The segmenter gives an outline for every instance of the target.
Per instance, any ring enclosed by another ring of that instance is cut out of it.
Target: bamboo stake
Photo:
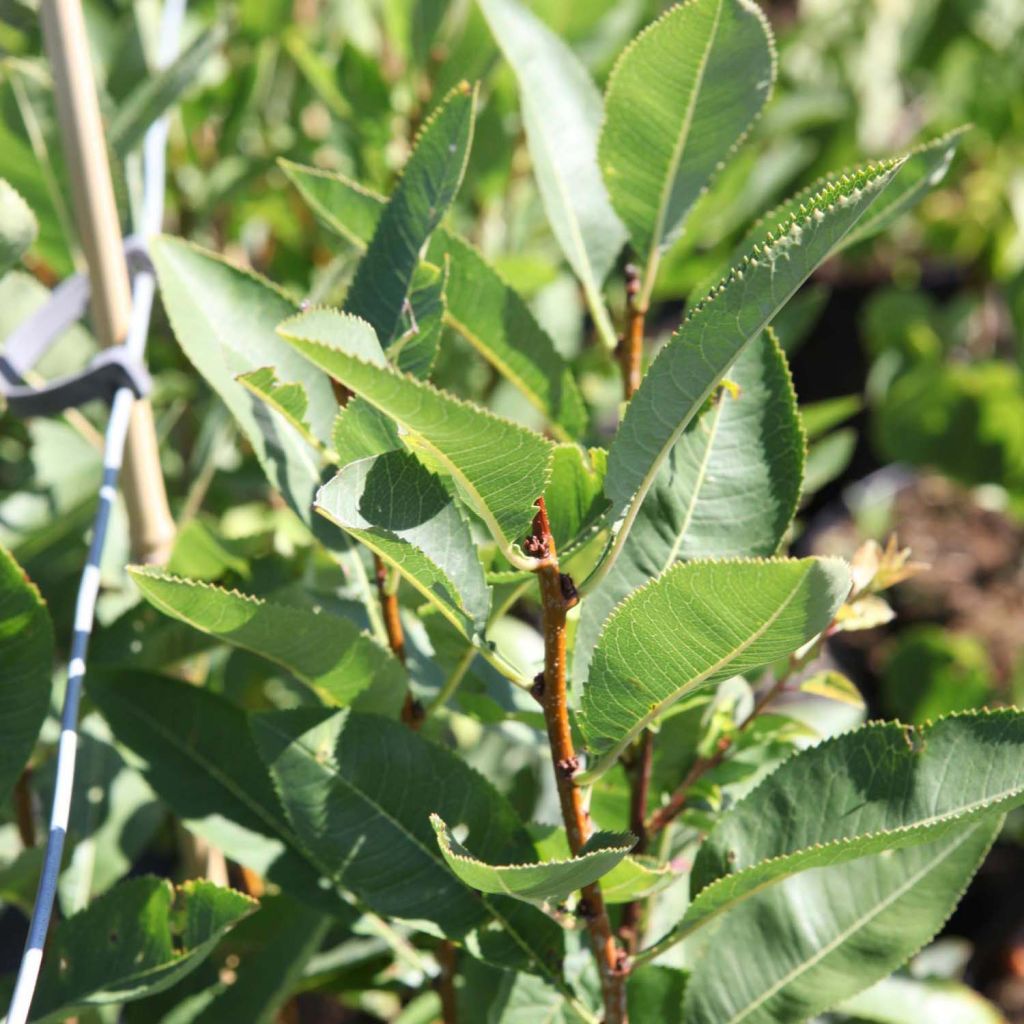
[[[70,174],[75,218],[92,285],[92,322],[99,342],[105,346],[123,343],[128,332],[131,312],[131,292],[97,96],[80,0],[41,0],[40,12],[45,46],[52,70],[56,103],[65,157]],[[133,557],[142,562],[167,562],[175,534],[175,525],[169,509],[160,463],[152,409],[148,400],[137,400],[132,408],[122,478],[128,510]]]

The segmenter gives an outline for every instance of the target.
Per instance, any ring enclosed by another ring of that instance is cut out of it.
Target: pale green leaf
[[[428,249],[429,258],[440,265],[446,256],[451,262],[446,292],[445,322],[465,338],[501,375],[510,381],[550,421],[553,432],[567,441],[581,435],[587,423],[587,410],[569,366],[516,290],[509,286],[476,248],[443,227],[433,233]],[[281,166],[322,223],[358,249],[364,250],[387,201],[340,175],[283,161]]]
[[[441,817],[435,813],[429,817],[437,836],[437,843],[448,866],[467,885],[482,892],[509,896],[530,902],[563,901],[572,893],[598,880],[623,860],[636,841],[632,835],[598,832],[592,836],[577,856],[562,860],[496,865],[482,861],[457,840]],[[474,841],[470,832],[469,841]]]
[[[610,76],[606,92],[606,113],[599,144],[599,159],[612,204],[629,230],[633,248],[646,266],[645,297],[650,295],[659,255],[679,236],[688,212],[745,135],[770,95],[775,75],[774,47],[770,28],[760,8],[749,0],[689,0],[670,9],[636,38],[621,55]]]
[[[809,441],[814,441],[860,412],[865,404],[860,394],[852,394],[814,402],[800,407],[800,416]]]
[[[846,1015],[877,1024],[986,1024],[1006,1024],[1006,1019],[997,1008],[968,986],[959,982],[936,979],[921,979],[893,975],[841,1004],[837,1009]]]
[[[258,907],[251,898],[202,880],[189,881],[177,888],[164,879],[145,876],[126,880],[93,902],[87,909],[60,923],[50,938],[31,1017],[32,1022],[56,1021],[94,1006],[137,999],[169,987],[200,964],[227,930]]]
[[[839,1003],[889,974],[939,932],[999,831],[1002,819],[996,817],[966,826],[937,841],[864,858],[841,865],[805,871],[759,893],[722,919],[704,956],[697,962],[685,990],[684,1017],[688,1024],[797,1024]]]
[[[308,402],[305,419],[315,437],[327,443],[338,407],[328,377],[304,359],[276,333],[277,324],[295,312],[295,305],[266,281],[249,272],[231,266],[217,256],[179,240],[162,237],[150,245],[164,304],[179,344],[191,362],[225,402],[254,451],[268,479],[307,524],[312,523],[312,497],[320,482],[320,456],[284,418],[272,411],[235,378],[266,366],[274,366],[279,379],[302,386]],[[372,331],[363,324],[364,331],[372,337]]]
[[[49,705],[54,652],[53,628],[46,605],[38,590],[7,550],[0,546],[0,799],[5,799],[30,757]]]
[[[464,83],[450,94],[423,126],[399,182],[381,216],[346,297],[345,310],[371,323],[383,345],[388,346],[403,333],[403,316],[422,249],[454,198],[462,181],[472,139],[477,92]]]
[[[661,350],[631,401],[610,450],[606,486],[614,518],[624,517],[611,556],[620,548],[635,516],[672,447],[746,345],[761,332],[814,268],[830,255],[886,188],[899,165],[890,164],[867,169],[828,186],[815,196],[763,246],[755,248],[706,300],[695,305],[671,340]]]
[[[640,855],[632,855],[626,857],[601,879],[602,894],[607,904],[621,904],[649,897],[678,881],[680,874],[669,864],[659,864],[654,857]]]
[[[773,555],[779,548],[796,510],[801,488],[805,445],[786,359],[768,331],[746,348],[727,374],[739,393],[721,387],[706,410],[683,432],[663,464],[613,567],[583,601],[576,636],[573,675],[578,681],[585,679],[599,631],[611,610],[630,593],[680,560],[714,557]]]
[[[310,427],[306,420],[308,409],[308,398],[302,384],[294,382],[280,382],[274,367],[261,367],[259,369],[238,375],[237,379],[242,385],[283,416],[303,437],[311,447],[323,449],[322,443],[313,435]]]
[[[414,455],[403,451],[392,451],[375,458],[365,458],[347,465],[316,494],[316,510],[370,548],[392,565],[466,635],[483,632],[490,608],[490,593],[465,516],[437,476],[420,463]]]
[[[38,234],[38,225],[34,214],[19,192],[4,179],[0,179],[0,276],[15,265],[25,251],[32,245]]]
[[[408,432],[403,439],[409,446],[421,446],[453,476],[465,497],[484,520],[507,554],[529,532],[535,511],[533,503],[546,487],[553,445],[540,436],[473,405],[387,367],[376,365],[351,343],[351,317],[319,311],[313,315],[296,316],[280,326],[281,334],[298,352],[399,424]]]
[[[540,193],[553,231],[569,263],[583,287],[597,329],[609,346],[615,346],[615,334],[601,296],[601,286],[626,240],[626,231],[608,199],[598,164],[597,147],[603,108],[601,96],[589,75],[571,49],[519,0],[477,0],[495,39],[516,74],[528,144]]]
[[[351,621],[325,612],[278,604],[206,583],[178,578],[149,567],[133,567],[130,572],[146,599],[163,612],[231,645],[253,652],[281,666],[308,685],[329,704],[347,706],[374,683],[400,701],[405,686],[404,671],[391,652],[362,631]]]
[[[678,564],[628,597],[610,616],[600,636],[583,693],[581,726],[590,756],[598,762],[586,774],[592,779],[608,768],[631,740],[682,698],[727,677],[751,671],[800,648],[828,626],[850,589],[848,566],[836,559],[807,559],[696,561]]]
[[[935,840],[958,830],[975,819],[996,816],[1024,802],[1024,760],[1014,752],[1024,749],[1024,713],[1008,710],[955,716],[921,728],[877,722],[834,738],[793,756],[722,816],[698,853],[691,877],[692,901],[674,934],[678,940],[774,881],[803,870]],[[805,799],[812,786],[817,794],[812,804]]]
[[[449,936],[460,937],[493,914],[542,973],[551,974],[543,958],[559,952],[549,947],[547,920],[540,912],[496,896],[479,896],[467,888],[447,869],[430,825],[428,808],[438,808],[446,815],[467,825],[486,859],[526,858],[533,847],[510,805],[484,779],[451,752],[432,743],[400,724],[376,716],[305,709],[257,716],[253,726],[256,739],[292,823],[307,849],[332,866],[332,881],[351,890],[378,914],[429,921]],[[513,926],[505,907],[511,905],[529,913]]]

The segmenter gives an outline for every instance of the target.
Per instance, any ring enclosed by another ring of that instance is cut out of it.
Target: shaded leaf
[[[154,568],[134,567],[129,571],[145,597],[161,611],[232,645],[251,651],[280,665],[314,689],[328,703],[339,706],[349,704],[376,681],[400,701],[405,686],[404,669],[391,653],[346,618],[288,605],[282,605],[206,583],[169,576]]]
[[[592,779],[607,769],[630,741],[684,696],[721,679],[756,669],[798,649],[828,626],[849,590],[849,571],[839,560],[810,558],[798,560],[692,562],[676,565],[625,600],[609,618],[599,638],[588,678],[583,690],[581,724],[588,750],[598,761],[586,774]]]
[[[665,967],[646,965],[632,971],[629,978],[627,991],[630,1019],[639,1022],[651,1021],[660,1024],[683,1024],[682,1008],[686,977],[682,971]]]
[[[5,799],[29,759],[49,706],[54,648],[53,627],[45,604],[38,590],[7,550],[0,546],[0,799]]]
[[[239,893],[199,880],[187,882],[176,888],[164,879],[146,876],[129,879],[94,901],[87,909],[59,924],[51,937],[33,1006],[33,1022],[56,1021],[88,1007],[137,999],[164,989],[198,966],[228,929],[256,908],[256,902]]]
[[[261,367],[259,369],[238,375],[237,380],[247,389],[283,416],[313,448],[323,448],[321,442],[314,436],[306,418],[308,410],[308,397],[302,384],[294,382],[281,382],[274,367]]]
[[[528,901],[563,901],[572,893],[596,881],[621,862],[637,840],[631,835],[598,832],[592,835],[578,856],[564,860],[498,865],[482,862],[459,842],[439,815],[431,813],[430,820],[437,835],[438,845],[448,866],[466,885],[483,892],[505,895]]]
[[[420,379],[428,378],[438,353],[444,326],[448,275],[448,266],[445,262],[440,270],[431,264],[421,263],[413,278],[406,314],[408,326],[387,349],[388,358],[402,371]]]
[[[465,634],[483,633],[490,606],[490,593],[465,516],[439,479],[408,452],[392,451],[378,457],[362,459],[346,466],[316,494],[316,510],[394,565],[410,583],[441,610]]]
[[[300,353],[405,428],[407,444],[421,446],[450,472],[461,490],[507,552],[529,531],[535,510],[532,502],[543,493],[548,477],[552,445],[537,434],[502,419],[482,409],[389,368],[374,364],[358,346],[352,344],[352,317],[320,311],[295,317],[280,326],[282,336]]]
[[[494,37],[516,74],[529,149],[537,182],[550,225],[568,261],[582,285],[598,330],[609,346],[615,345],[615,334],[599,292],[626,239],[626,232],[607,196],[598,165],[597,148],[603,109],[601,97],[591,78],[570,48],[523,4],[515,0],[477,0]]]
[[[934,1024],[1005,1024],[1006,1019],[998,1009],[967,985],[953,981],[895,976],[883,980],[838,1006],[839,1011],[862,1021],[870,1021],[879,1024],[918,1024],[924,1020]]]
[[[660,470],[614,566],[583,603],[577,628],[573,677],[585,680],[597,636],[610,611],[631,592],[680,560],[714,557],[772,555],[779,549],[796,509],[801,489],[805,444],[785,355],[768,331],[746,348],[728,373],[739,393],[721,387],[709,406],[680,436]]]

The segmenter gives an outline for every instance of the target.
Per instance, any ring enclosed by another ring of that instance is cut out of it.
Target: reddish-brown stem
[[[625,269],[627,304],[626,324],[617,351],[622,377],[624,399],[628,401],[639,388],[642,375],[642,359],[646,309],[638,303],[641,284],[637,268],[628,263]]]
[[[646,829],[648,837],[657,834],[685,809],[689,795],[689,791],[704,774],[721,764],[733,745],[733,739],[722,737],[714,754],[696,760],[667,803],[661,807],[649,818]],[[738,731],[743,731],[761,714],[782,689],[789,677],[788,672],[779,677],[757,701],[751,713],[738,727]]]
[[[545,658],[542,687],[538,695],[543,709],[561,809],[571,852],[577,856],[591,834],[590,817],[584,806],[581,792],[572,779],[579,768],[579,759],[575,751],[569,723],[566,681],[566,612],[577,601],[570,581],[561,574],[544,502],[543,498],[537,500],[538,509],[526,553],[543,560],[537,571],[542,606]],[[583,888],[578,912],[585,921],[599,968],[605,1012],[605,1024],[629,1024],[626,1000],[626,982],[628,975],[628,959],[616,942],[598,882]]]
[[[645,853],[648,845],[646,818],[653,760],[653,732],[644,729],[639,741],[630,773],[630,829],[637,837],[637,843],[633,850],[634,853]],[[630,901],[623,906],[621,915],[619,933],[630,953],[635,953],[639,942],[643,909],[643,901]]]
[[[17,826],[22,846],[27,849],[35,846],[36,840],[34,817],[32,811],[31,778],[31,768],[26,768],[20,774],[14,788],[13,797]]]
[[[400,662],[405,663],[405,648],[404,633],[400,617],[397,594],[389,590],[387,568],[381,557],[375,554],[374,559],[375,576],[382,615],[389,646]],[[401,715],[402,720],[406,725],[415,730],[419,729],[423,719],[422,708],[410,691],[406,693]]]
[[[451,941],[441,941],[437,949],[436,954],[441,970],[437,980],[437,989],[441,1004],[443,1024],[457,1024],[458,1017],[457,1010],[457,996],[455,986],[455,980],[457,972],[457,951],[455,946]]]

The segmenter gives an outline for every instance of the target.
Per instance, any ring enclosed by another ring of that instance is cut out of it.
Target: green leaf
[[[725,678],[754,670],[792,652],[821,632],[830,622],[849,591],[850,579],[846,564],[836,559],[694,561],[677,565],[631,595],[610,616],[597,643],[589,676],[583,689],[581,726],[590,755],[599,760],[586,774],[591,780],[605,771],[634,737],[682,698]]]
[[[338,407],[328,377],[304,359],[276,333],[277,324],[295,312],[295,305],[266,281],[188,243],[165,237],[153,241],[151,252],[158,275],[163,300],[178,341],[189,360],[225,402],[254,451],[270,482],[308,526],[313,522],[312,497],[320,482],[320,457],[294,429],[235,378],[271,365],[281,380],[301,385],[307,397],[306,421],[315,437],[327,443]],[[374,341],[372,332],[365,324],[362,330]]]
[[[281,335],[300,353],[406,429],[405,443],[422,447],[445,468],[509,555],[513,545],[529,532],[535,510],[533,503],[546,486],[553,446],[540,436],[473,405],[387,367],[373,364],[352,339],[353,318],[321,311],[296,316],[280,326]]]
[[[452,201],[462,181],[472,139],[477,92],[464,83],[452,92],[424,125],[400,180],[381,216],[346,298],[346,310],[370,323],[386,347],[403,333],[403,313],[422,250]]]
[[[0,546],[0,799],[5,799],[29,759],[49,706],[54,650],[53,628],[46,605],[37,589],[7,550]]]
[[[558,953],[530,937],[535,926],[543,929],[548,920],[538,911],[521,906],[530,914],[513,925],[506,907],[521,905],[495,896],[480,897],[458,881],[445,865],[428,819],[427,808],[436,807],[453,820],[466,824],[487,860],[528,857],[532,847],[512,808],[485,779],[449,751],[434,745],[402,725],[376,716],[305,709],[257,716],[253,724],[255,736],[289,816],[306,849],[332,866],[331,880],[350,889],[379,915],[426,920],[451,937],[460,938],[492,914],[506,929],[522,951],[550,975],[543,958]]]
[[[673,7],[645,30],[623,51],[609,78],[606,94],[606,113],[599,144],[599,159],[612,204],[629,230],[632,246],[646,266],[643,305],[650,294],[659,256],[678,238],[690,209],[744,137],[770,95],[775,76],[774,46],[770,28],[760,8],[749,0],[693,0]]]
[[[607,904],[621,904],[645,898],[663,890],[678,880],[681,875],[669,864],[659,864],[655,858],[641,855],[632,855],[626,857],[601,879],[602,894]]]
[[[794,755],[721,817],[697,855],[691,877],[692,902],[668,941],[678,941],[771,883],[801,871],[939,839],[982,817],[986,819],[1024,802],[1024,770],[1012,751],[1024,745],[1024,713],[1009,710],[950,717],[917,729],[897,723],[873,723]],[[808,805],[805,793],[821,779],[828,779],[828,787],[817,786],[815,803]]]
[[[402,575],[467,636],[484,633],[490,606],[490,594],[465,515],[439,479],[408,452],[393,451],[374,458],[361,459],[346,466],[317,493],[315,509],[396,567]]]
[[[630,1019],[637,1022],[657,1022],[661,1024],[683,1024],[682,1009],[686,975],[681,971],[665,967],[645,965],[633,970],[629,976],[627,994]]]
[[[598,165],[597,148],[603,106],[601,97],[589,74],[569,47],[524,5],[516,0],[477,0],[494,37],[516,74],[529,149],[537,182],[550,225],[568,261],[582,285],[598,331],[610,348],[615,346],[615,334],[601,296],[601,286],[626,240],[626,232],[608,198]]]
[[[507,284],[474,247],[450,232],[440,231],[434,235],[427,253],[436,263],[448,256],[451,268],[447,292],[447,323],[463,337],[531,402],[551,423],[553,431],[563,440],[571,440],[580,436],[586,428],[588,415],[581,393],[570,368],[519,293]]]
[[[275,603],[210,584],[166,575],[158,569],[136,566],[128,570],[147,600],[162,612],[237,647],[248,650],[278,664],[314,689],[328,703],[337,706],[348,705],[375,682],[399,698],[405,687],[403,668],[391,653],[347,619],[327,613]]]
[[[764,246],[754,248],[709,297],[694,306],[675,335],[661,350],[631,401],[610,450],[606,486],[614,518],[624,516],[611,557],[620,549],[629,528],[672,447],[746,345],[761,332],[814,268],[830,255],[891,181],[898,164],[871,167],[826,187],[806,203]]]
[[[337,173],[295,163],[279,157],[278,164],[323,225],[338,235],[359,251],[364,253],[374,233],[387,203],[386,198]]]
[[[122,159],[141,142],[149,126],[173,106],[197,77],[203,66],[228,37],[228,31],[226,23],[218,22],[199,36],[166,67],[144,80],[122,103],[111,121],[107,138],[111,149]]]
[[[922,979],[900,976],[894,976],[883,980],[865,991],[843,1002],[837,1009],[841,1012],[862,1021],[870,1021],[879,1024],[918,1024],[923,1021],[947,1024],[1005,1024],[1005,1017],[997,1008],[968,986],[958,982],[935,979]]]
[[[816,493],[839,476],[848,465],[855,450],[858,436],[855,428],[840,428],[809,446],[805,469],[803,494],[804,500]]]
[[[176,888],[164,879],[145,876],[129,879],[94,901],[87,909],[59,924],[51,937],[33,1006],[32,1022],[55,1021],[96,1006],[141,998],[166,988],[198,966],[225,932],[256,908],[256,902],[239,893],[196,879]]]
[[[721,387],[709,406],[683,433],[664,462],[612,569],[582,603],[575,644],[574,678],[585,680],[600,629],[614,607],[631,592],[682,559],[737,556],[767,556],[777,552],[796,510],[801,488],[805,445],[786,359],[769,330],[747,347],[727,374],[739,393]]]
[[[463,968],[464,984],[458,991],[458,1020],[472,1021],[481,1024],[598,1024],[598,1018],[568,1000],[559,990],[528,974],[492,968],[475,960],[469,960]]]
[[[585,449],[576,444],[559,444],[554,448],[550,478],[544,494],[553,537],[559,554],[565,554],[564,549],[580,537],[585,529],[598,521],[607,504],[603,491],[607,454],[603,448]]]
[[[446,293],[445,322],[467,340],[503,376],[511,382],[551,423],[553,433],[567,441],[578,437],[586,427],[587,411],[574,377],[568,365],[517,291],[509,286],[473,245],[442,227],[432,234],[427,256],[440,266],[446,257],[451,261]],[[387,201],[340,175],[283,161],[279,164],[324,225],[360,250],[364,250]]]
[[[932,842],[831,867],[807,870],[761,892],[726,916],[712,934],[713,944],[695,966],[686,989],[684,1019],[690,1024],[796,1024],[837,1004],[884,977],[930,940],[942,927],[1002,826],[998,815]]]
[[[827,399],[801,406],[800,416],[809,441],[813,441],[857,414],[863,409],[864,403],[859,393]]]
[[[23,254],[34,242],[38,234],[38,223],[31,209],[17,190],[4,179],[0,179],[0,276],[17,263]]]
[[[288,824],[270,778],[252,739],[246,714],[219,695],[187,683],[134,670],[122,673],[89,673],[86,689],[122,743],[140,759],[145,779],[187,827],[220,848],[228,856],[316,908],[335,914],[348,912],[348,907],[328,880],[331,872],[304,847]]]
[[[590,838],[577,857],[562,860],[504,865],[494,865],[478,859],[456,839],[442,818],[435,813],[429,817],[437,836],[437,843],[448,866],[466,885],[482,892],[505,895],[530,902],[563,901],[572,893],[598,880],[623,860],[636,841],[633,835],[597,832]]]

